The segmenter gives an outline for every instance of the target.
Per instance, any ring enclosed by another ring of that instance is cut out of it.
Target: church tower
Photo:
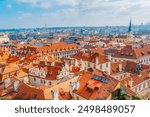
[[[132,31],[132,20],[130,18],[129,28],[128,29],[128,33],[131,33]]]
[[[131,39],[132,37],[133,39],[132,28],[132,20],[130,19],[129,25],[127,33],[127,37]]]

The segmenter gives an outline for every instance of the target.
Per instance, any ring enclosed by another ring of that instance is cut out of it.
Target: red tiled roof
[[[59,100],[71,100],[72,98],[71,94],[69,93],[71,92],[66,92],[61,88],[57,91],[59,91],[59,98],[58,96]]]
[[[102,71],[96,70],[95,69],[93,73],[89,72],[87,72],[84,74],[83,75],[79,80],[79,82],[80,86],[78,90],[74,90],[74,94],[75,93],[80,96],[86,99],[91,100],[102,99],[100,100],[106,99],[112,94],[118,83],[118,81],[113,78],[109,77],[111,76],[105,75]],[[97,79],[92,79],[92,78],[94,74],[109,80],[109,82],[108,83],[104,83],[101,81],[95,80]]]
[[[100,64],[105,63],[111,61],[107,58],[109,57],[98,53],[84,52],[86,53],[82,52],[77,53],[76,55],[74,55],[70,57],[78,60],[82,60],[81,59],[84,61],[88,61],[94,63],[96,63],[96,59],[98,56],[98,63]]]
[[[121,51],[115,54],[114,57],[119,57],[123,58],[136,59],[148,56],[150,56],[150,45],[146,45],[137,47],[133,47],[132,45],[129,45],[127,46],[122,49],[121,50]]]
[[[140,75],[136,74],[133,74],[130,76],[120,80],[122,84],[126,85],[126,82],[128,87],[129,87],[128,82],[129,81],[131,81],[132,79],[133,83],[133,87],[149,79],[150,79],[149,74],[148,76],[149,72],[150,71],[145,70],[143,71],[142,71]]]
[[[121,62],[111,63],[111,74],[114,74],[119,72],[119,65],[120,63],[122,67],[122,71],[130,72],[135,73],[136,72],[137,64],[137,63],[130,61],[123,61]],[[150,68],[149,66],[145,65],[142,64],[141,66],[141,70],[146,70]]]
[[[29,86],[29,85],[24,83],[20,81],[18,82],[20,82],[18,90],[18,92],[13,92],[13,88],[12,84],[6,89],[4,89],[0,90],[0,95],[6,96],[10,95],[12,99],[30,100],[34,99],[32,100],[43,100],[45,99],[44,95],[44,91],[40,89],[38,89],[35,87]],[[11,78],[11,83],[15,82],[13,81],[17,81],[19,80],[15,78]]]
[[[45,46],[41,48],[38,48],[37,52],[38,51],[52,51],[52,53],[57,50],[59,52],[61,52],[73,50],[78,50],[79,49],[77,45],[78,44],[68,44],[61,42],[56,42],[58,43],[54,43],[48,46]]]

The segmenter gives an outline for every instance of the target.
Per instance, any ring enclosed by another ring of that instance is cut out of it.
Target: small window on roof
[[[128,54],[130,53],[126,53],[126,56],[130,55]]]
[[[32,99],[35,99],[37,96],[37,94],[33,94],[32,97]]]
[[[134,55],[132,54],[134,53],[130,53],[130,56]]]
[[[144,52],[141,52],[141,55],[144,56]]]

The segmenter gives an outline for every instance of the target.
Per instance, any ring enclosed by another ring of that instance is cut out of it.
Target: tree
[[[137,96],[133,96],[129,95],[126,91],[123,90],[123,88],[120,88],[114,92],[112,96],[112,100],[131,100],[129,99],[134,100],[139,100],[141,99]]]

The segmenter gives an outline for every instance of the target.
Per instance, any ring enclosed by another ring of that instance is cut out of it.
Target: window
[[[106,63],[106,68],[108,68],[108,63]]]
[[[88,63],[88,67],[90,67],[90,63]]]
[[[49,85],[51,85],[51,82],[49,82]]]
[[[32,99],[35,99],[37,96],[37,94],[33,94],[32,97]]]
[[[147,85],[149,88],[150,84],[150,80],[148,83],[147,81]]]
[[[137,87],[135,88],[135,92],[138,92]]]
[[[36,81],[36,78],[34,76],[34,81]]]
[[[143,87],[143,89],[145,89],[145,85],[146,86],[144,82]]]
[[[100,69],[102,70],[102,65],[100,65]]]
[[[41,83],[43,83],[43,80],[41,80]]]
[[[95,64],[93,65],[94,69],[96,69],[96,65]]]
[[[141,84],[139,87],[139,92],[141,89]]]
[[[76,99],[79,100],[79,98],[80,97],[76,96]]]

